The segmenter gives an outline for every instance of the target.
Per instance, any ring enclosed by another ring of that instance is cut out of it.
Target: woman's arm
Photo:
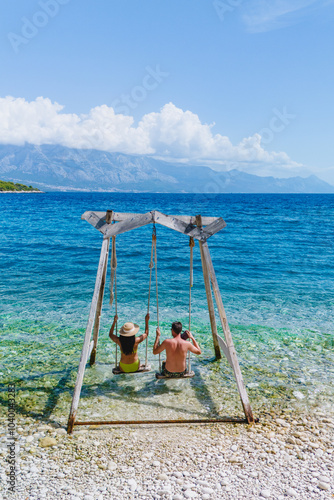
[[[145,317],[145,330],[144,334],[143,334],[136,338],[136,344],[138,344],[140,343],[148,337],[149,333],[149,318],[150,316],[148,312]]]
[[[118,319],[118,316],[116,315],[115,314],[114,319],[112,325],[110,329],[109,336],[112,341],[116,343],[120,346],[120,341],[118,337],[113,333],[115,328],[116,323]]]

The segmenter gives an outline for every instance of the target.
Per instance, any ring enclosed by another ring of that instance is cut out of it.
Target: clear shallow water
[[[100,193],[46,193],[40,194],[3,194],[0,198],[1,217],[0,254],[1,267],[0,296],[1,356],[0,360],[2,411],[6,405],[4,394],[7,382],[17,382],[19,413],[66,422],[94,285],[102,238],[98,231],[79,218],[84,211],[112,209],[127,212],[144,212],[154,209],[171,214],[195,214],[224,216],[228,226],[208,241],[232,333],[253,408],[258,413],[277,407],[305,408],[320,406],[331,409],[333,402],[333,329],[334,273],[333,249],[334,195],[183,195]],[[114,349],[107,337],[114,312],[109,309],[107,295],[104,304],[96,367],[86,369],[78,417],[134,418],[134,414],[143,418],[174,418],[199,415],[243,415],[232,374],[225,360],[218,363],[211,363],[213,352],[198,245],[195,250],[192,327],[203,349],[203,355],[193,360],[193,368],[197,375],[193,380],[158,382],[153,378],[158,360],[149,355],[154,371],[142,375],[114,377],[111,372],[114,359]],[[118,237],[118,292],[120,321],[132,320],[143,326],[147,299],[150,253],[151,225]],[[189,255],[188,238],[158,225],[159,304],[163,330],[169,336],[170,324],[175,318],[187,323]],[[152,299],[150,349],[154,340],[156,301]]]

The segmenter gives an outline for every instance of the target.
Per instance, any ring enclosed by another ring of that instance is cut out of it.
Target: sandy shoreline
[[[273,412],[260,416],[260,423],[252,426],[241,424],[225,424],[146,426],[99,427],[94,425],[90,428],[76,427],[73,436],[68,436],[64,428],[54,424],[50,425],[28,418],[18,417],[16,431],[17,480],[14,493],[9,496],[14,499],[46,499],[63,498],[75,500],[134,499],[169,499],[180,500],[188,498],[215,499],[269,498],[282,500],[286,498],[313,499],[333,498],[334,490],[333,478],[334,468],[334,418],[319,411],[312,414],[297,415],[288,410],[278,413]],[[3,469],[1,498],[7,498],[6,475]],[[6,458],[6,433],[2,431],[2,459]]]

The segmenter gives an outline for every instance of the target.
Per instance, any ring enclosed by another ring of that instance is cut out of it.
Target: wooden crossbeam
[[[89,219],[92,213],[96,221],[102,220],[99,224],[104,224],[106,220],[106,211],[86,211],[81,217],[82,220],[86,220],[94,225]],[[138,213],[127,213],[117,212],[111,211],[111,218],[110,222],[119,222],[133,217],[139,215]],[[190,224],[196,225],[196,216],[180,215],[169,215],[173,218],[176,217],[183,222]],[[202,216],[202,223],[205,227],[210,224],[220,217],[210,217]]]
[[[87,211],[82,215],[82,219],[86,220],[103,234],[105,239],[126,232],[154,222],[196,239],[204,241],[226,226],[224,219],[220,217],[179,216],[166,215],[158,211],[149,212],[145,214],[123,213],[117,213],[112,211],[102,212]],[[109,224],[114,221],[120,221],[116,224]],[[207,222],[207,227],[201,226]],[[200,219],[201,225],[197,224]]]
[[[107,227],[102,231],[105,238],[109,238],[117,235],[143,226],[153,222],[152,212],[149,212],[145,214],[137,214],[116,224],[107,224]]]

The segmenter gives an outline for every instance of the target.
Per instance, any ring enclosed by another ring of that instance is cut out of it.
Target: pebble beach
[[[278,415],[273,412],[261,416],[259,423],[253,425],[233,424],[113,426],[75,427],[73,435],[68,436],[64,427],[37,422],[29,418],[19,420],[16,432],[17,478],[15,492],[7,495],[5,470],[1,472],[2,484],[1,499],[68,499],[72,500],[143,499],[181,500],[195,498],[206,500],[215,499],[260,499],[264,498],[282,500],[287,498],[308,499],[325,499],[334,497],[334,418],[320,412],[299,416],[287,410]],[[2,432],[2,459],[6,454],[6,438]]]

